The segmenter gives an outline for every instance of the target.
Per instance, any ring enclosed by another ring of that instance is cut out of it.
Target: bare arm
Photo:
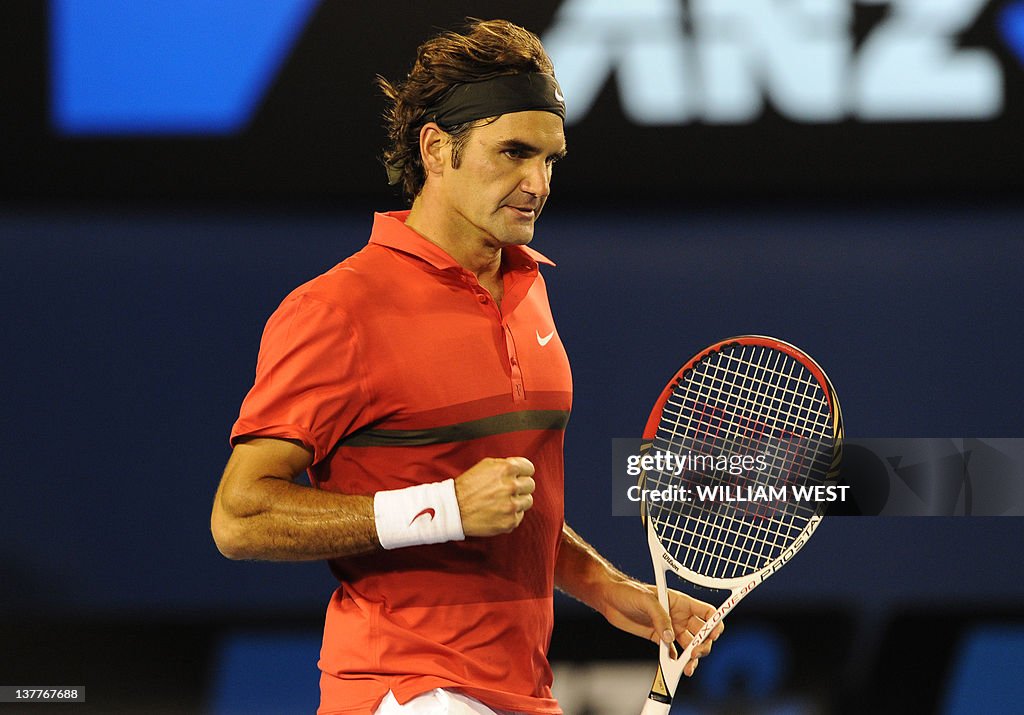
[[[600,611],[601,599],[600,591],[603,586],[610,582],[632,580],[616,568],[602,556],[567,524],[563,524],[561,545],[555,571],[555,583],[556,587],[591,607]]]
[[[231,559],[316,560],[364,553],[380,548],[375,529],[372,497],[337,494],[311,488],[293,481],[312,464],[312,451],[298,442],[280,439],[258,438],[236,444],[226,467],[215,497],[211,519],[211,528],[215,542],[222,553]]]
[[[636,580],[617,569],[586,542],[566,523],[563,527],[561,547],[555,569],[555,582],[557,587],[598,611],[613,625],[622,630],[655,642],[688,642],[715,612],[714,607],[673,589],[669,592],[671,616],[667,613],[658,600],[656,587]],[[697,666],[698,659],[708,654],[712,644],[721,634],[723,627],[721,623],[695,652],[683,671],[687,676],[692,675]]]
[[[273,438],[255,438],[235,445],[215,497],[211,518],[211,530],[219,551],[229,558],[300,561],[337,558],[370,552],[380,548],[374,517],[373,497],[337,494],[307,487],[293,481],[312,464],[312,452],[299,442]],[[504,459],[484,459],[455,479],[455,488],[466,536],[490,536],[515,529],[533,502],[533,465],[521,457]]]

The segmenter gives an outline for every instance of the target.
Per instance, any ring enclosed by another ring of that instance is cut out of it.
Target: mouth
[[[536,218],[537,212],[535,208],[525,206],[521,207],[507,205],[505,207],[514,213],[518,217],[531,220]]]

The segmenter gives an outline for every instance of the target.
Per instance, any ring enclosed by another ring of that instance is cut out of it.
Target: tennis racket
[[[765,336],[739,336],[714,344],[690,360],[669,382],[654,405],[643,434],[641,473],[642,511],[661,604],[668,610],[667,570],[698,586],[731,592],[676,660],[665,643],[660,644],[660,666],[641,715],[667,715],[680,677],[693,651],[746,595],[790,560],[815,531],[827,505],[828,488],[834,488],[841,453],[842,423],[839,404],[827,376],[811,358],[790,344]]]

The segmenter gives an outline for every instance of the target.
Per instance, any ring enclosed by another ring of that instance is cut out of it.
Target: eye
[[[509,148],[502,151],[507,156],[512,159],[521,159],[525,157],[524,153],[521,149],[513,148]]]

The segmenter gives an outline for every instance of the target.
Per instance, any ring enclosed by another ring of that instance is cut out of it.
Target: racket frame
[[[681,674],[693,652],[742,599],[788,562],[807,542],[822,520],[826,506],[824,502],[819,503],[799,534],[784,552],[754,573],[726,579],[703,576],[683,566],[665,548],[655,529],[654,520],[647,518],[645,499],[641,504],[641,515],[645,528],[654,571],[659,602],[671,614],[666,574],[670,570],[681,578],[697,586],[722,591],[728,590],[730,594],[700,630],[690,640],[682,654],[673,659],[671,647],[662,641],[659,645],[659,667],[641,715],[668,715]],[[835,485],[842,452],[843,423],[839,403],[829,378],[813,359],[795,346],[773,337],[758,335],[743,335],[722,340],[701,351],[679,369],[663,390],[649,416],[639,453],[645,454],[652,448],[665,404],[687,371],[714,353],[727,347],[749,345],[776,349],[790,356],[806,367],[821,385],[829,405],[834,436],[833,459],[823,484]],[[641,471],[638,482],[642,489],[646,479],[646,471]]]

